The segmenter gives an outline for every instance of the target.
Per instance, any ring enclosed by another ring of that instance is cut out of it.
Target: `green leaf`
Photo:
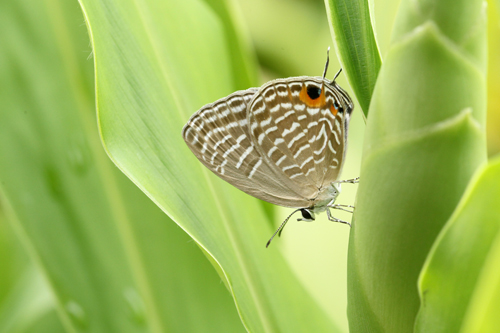
[[[206,103],[229,94],[238,86],[233,80],[230,63],[232,55],[228,49],[221,17],[202,1],[151,1],[147,3],[128,1],[108,1],[105,5],[99,1],[83,0],[82,4],[87,18],[94,48],[97,84],[99,121],[102,136],[108,153],[119,168],[129,177],[201,246],[220,267],[219,271],[232,292],[244,324],[251,332],[272,331],[335,331],[336,327],[305,291],[283,259],[278,247],[265,248],[266,241],[273,231],[259,202],[220,180],[203,167],[190,152],[181,137],[181,129],[191,114]]]
[[[12,290],[30,263],[27,255],[12,229],[11,225],[7,222],[7,218],[4,211],[6,207],[3,208],[1,198],[0,200],[0,265],[2,274],[2,278],[0,280],[0,308],[5,308],[4,302],[10,297]],[[0,316],[2,316],[2,312],[0,309]],[[2,325],[0,319],[0,326]]]
[[[476,168],[485,161],[486,153],[484,129],[485,125],[485,15],[482,1],[464,1],[459,2],[433,1],[405,1],[401,4],[391,46],[378,77],[370,108],[370,116],[367,123],[359,189],[349,247],[348,288],[348,314],[351,331],[392,332],[408,332],[413,330],[414,320],[420,305],[416,286],[419,273],[429,250],[442,227],[451,215]],[[460,26],[455,32],[452,26]]]
[[[422,303],[416,322],[416,332],[494,332],[500,325],[498,316],[500,288],[500,270],[498,265],[500,254],[500,158],[496,158],[480,170],[471,182],[460,203],[433,246],[422,271],[419,282],[419,291]]]
[[[0,10],[1,44],[0,63],[0,98],[2,102],[0,114],[0,181],[2,206],[35,263],[39,268],[56,298],[57,311],[66,330],[72,332],[185,332],[244,331],[230,295],[200,250],[185,233],[181,230],[109,161],[99,139],[94,103],[92,62],[86,59],[90,53],[89,40],[81,10],[76,2],[54,0],[39,2],[24,1],[2,2]],[[107,30],[111,38],[120,37]]]
[[[26,269],[19,277],[16,285],[11,288],[8,296],[0,309],[0,332],[22,333],[37,332],[66,332],[57,315],[55,301],[48,285],[42,276],[40,271],[31,265],[26,265]]]
[[[40,270],[35,268],[29,259],[25,250],[20,243],[5,215],[7,207],[3,207],[0,199],[0,264],[2,276],[0,280],[0,332],[24,333],[33,332],[65,332],[63,327],[56,311],[56,305],[47,283],[43,279]]]
[[[334,38],[337,54],[357,99],[364,114],[367,118],[371,99],[377,78],[381,65],[381,59],[373,27],[368,0],[325,0],[325,4],[327,11],[327,15],[330,25],[331,34]]]

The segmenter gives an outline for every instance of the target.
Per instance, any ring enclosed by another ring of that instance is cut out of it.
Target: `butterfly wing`
[[[346,93],[337,85],[321,78],[305,77],[300,77],[273,81],[265,85],[255,94],[249,107],[248,118],[252,139],[256,148],[266,161],[267,165],[279,176],[279,181],[288,187],[299,191],[298,196],[310,201],[311,206],[321,190],[337,179],[342,168],[346,147],[346,139],[350,113],[352,109],[352,102]]]
[[[279,181],[272,170],[260,155],[250,136],[247,117],[247,106],[257,92],[258,88],[252,88],[247,90],[235,92],[227,97],[205,106],[193,115],[184,127],[182,133],[184,139],[188,146],[194,154],[204,165],[218,176],[241,190],[255,197],[271,203],[287,207],[306,207],[307,203]]]

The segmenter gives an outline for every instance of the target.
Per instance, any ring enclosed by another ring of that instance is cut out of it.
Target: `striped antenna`
[[[279,236],[281,236],[281,232],[285,226],[288,221],[291,217],[293,215],[297,212],[301,210],[302,209],[298,209],[294,211],[282,222],[282,223],[276,231],[269,240],[266,245],[266,249],[268,247],[275,236],[279,233]]]
[[[327,52],[327,58],[325,66],[323,75],[323,79],[325,79],[329,63],[329,55],[330,47],[328,47]]]
[[[342,71],[342,68],[339,69],[339,70],[334,77],[334,79],[330,82],[333,84],[338,76],[339,76]]]

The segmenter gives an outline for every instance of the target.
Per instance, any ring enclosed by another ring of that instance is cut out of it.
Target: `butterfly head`
[[[334,182],[329,185],[321,189],[317,197],[314,201],[314,205],[313,209],[314,213],[319,213],[325,211],[327,205],[333,203],[339,195],[341,191],[341,183]]]
[[[302,218],[297,219],[297,221],[299,221],[310,222],[315,221],[315,214],[313,210],[312,209],[304,208],[305,209],[300,209],[301,215],[302,213]]]

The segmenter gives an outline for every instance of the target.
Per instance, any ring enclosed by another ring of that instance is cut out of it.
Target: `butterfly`
[[[260,87],[235,92],[226,97],[204,106],[191,117],[182,130],[182,135],[187,145],[200,162],[218,176],[244,192],[264,201],[284,207],[297,208],[283,222],[266,244],[267,248],[277,233],[281,234],[284,227],[293,214],[300,211],[303,216],[297,221],[315,221],[315,214],[326,211],[329,220],[349,224],[332,216],[330,208],[351,212],[352,206],[333,204],[341,190],[340,183],[357,183],[360,178],[338,181],[345,159],[349,121],[354,105],[348,94],[335,81],[342,69],[338,71],[333,80],[326,79],[329,60],[329,47],[323,77],[304,76],[273,80]]]

